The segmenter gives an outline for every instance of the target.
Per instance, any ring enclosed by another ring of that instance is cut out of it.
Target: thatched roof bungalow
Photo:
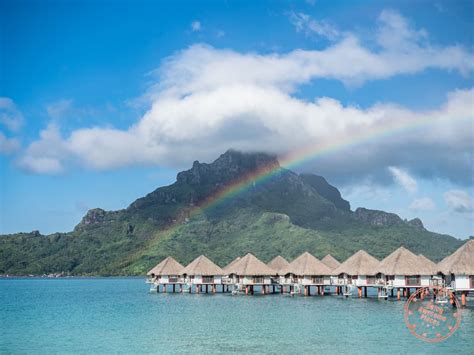
[[[428,263],[427,263],[421,258],[410,251],[403,247],[400,247],[381,261],[377,268],[377,272],[383,275],[389,283],[395,287],[409,287],[430,286],[431,282],[431,277],[436,273],[434,268]]]
[[[436,271],[443,274],[446,278],[447,284],[453,287],[455,291],[462,290],[466,290],[474,291],[474,240],[470,240],[464,244],[452,254],[443,259],[436,267]]]
[[[188,265],[182,269],[180,274],[184,276],[193,284],[222,284],[222,276],[225,274],[223,270],[205,256],[201,255],[194,260]]]
[[[229,265],[225,268],[225,272],[230,276],[236,276],[236,283],[241,283],[245,285],[262,285],[271,284],[271,276],[276,275],[276,271],[269,267],[263,262],[250,253],[249,253],[231,265]]]
[[[359,250],[340,265],[332,271],[333,275],[338,276],[340,281],[339,283],[346,283],[355,284],[359,286],[365,286],[369,284],[375,284],[376,280],[375,276],[377,272],[376,269],[380,262],[380,261],[363,250]]]
[[[164,284],[168,284],[175,283],[179,282],[179,276],[181,273],[181,271],[184,267],[172,257],[170,255],[158,264],[147,273],[147,276],[150,276],[155,279],[155,283]]]
[[[307,252],[304,252],[287,266],[281,270],[281,274],[287,276],[287,281],[291,283],[300,283],[304,285],[330,285],[330,276],[332,273],[331,269],[311,254]]]

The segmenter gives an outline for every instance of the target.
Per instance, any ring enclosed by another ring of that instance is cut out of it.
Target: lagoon
[[[257,296],[233,296],[229,294],[163,294],[149,293],[143,278],[75,278],[51,279],[21,278],[23,279],[0,279],[0,353],[230,353],[335,353],[426,353],[435,351],[472,353],[474,346],[474,311],[472,307],[462,309],[462,323],[457,332],[443,343],[428,344],[412,336],[405,326],[403,315],[403,303],[392,300],[345,298],[333,296],[294,297],[277,295]]]

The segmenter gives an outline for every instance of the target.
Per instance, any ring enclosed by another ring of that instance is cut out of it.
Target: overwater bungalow
[[[324,295],[324,288],[331,285],[331,269],[315,257],[309,253],[305,252],[291,262],[288,266],[281,270],[281,273],[286,276],[283,284],[289,286],[290,293],[299,293],[301,287],[305,295],[310,295],[312,286],[316,287],[318,294]]]
[[[172,284],[173,292],[177,291],[176,290],[176,285],[182,285],[183,281],[180,276],[181,271],[184,267],[172,257],[169,256],[162,261],[149,271],[147,274],[150,278],[148,282],[152,283],[156,287],[156,291],[160,293],[160,285],[162,288],[163,292],[167,292],[167,286]]]
[[[367,287],[372,286],[377,284],[376,275],[376,269],[380,262],[380,261],[363,250],[359,250],[331,272],[332,274],[338,278],[336,283],[337,287],[336,292],[338,294],[344,293],[344,295],[349,296],[352,292],[352,288],[353,286],[358,288],[358,296],[362,298],[362,291],[364,291],[364,295],[367,296]]]
[[[400,247],[381,261],[376,270],[379,275],[379,280],[397,289],[397,298],[400,298],[400,289],[404,291],[404,296],[409,297],[411,288],[429,287],[432,283],[432,275],[436,274],[436,272],[431,265],[415,254],[403,247]]]
[[[470,240],[464,244],[452,254],[443,259],[436,267],[437,273],[441,274],[446,281],[446,285],[456,293],[461,293],[461,301],[464,306],[466,303],[466,298],[469,292],[474,292],[474,240]]]
[[[225,271],[232,280],[234,280],[236,288],[234,291],[241,291],[246,293],[244,294],[254,294],[254,287],[258,286],[263,294],[268,293],[269,289],[268,288],[272,283],[272,276],[276,276],[276,271],[271,268],[250,253],[249,253],[231,265],[226,267]]]
[[[193,286],[197,293],[203,292],[204,287],[206,293],[210,292],[215,293],[218,285],[221,285],[223,292],[222,278],[225,273],[222,269],[202,254],[191,262],[191,263],[181,270],[180,274],[183,276],[185,284],[189,287],[189,292],[192,292]]]

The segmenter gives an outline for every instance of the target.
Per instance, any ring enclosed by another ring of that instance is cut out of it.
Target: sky
[[[71,231],[89,208],[121,209],[158,187],[173,183],[178,172],[191,167],[193,161],[211,162],[228,149],[271,152],[282,156],[296,156],[292,170],[319,174],[338,187],[353,209],[363,207],[398,213],[403,219],[421,218],[428,230],[464,238],[474,235],[474,29],[474,1],[238,1],[24,1],[0,0],[0,234],[38,230],[43,233]],[[296,153],[304,148],[311,153],[303,158]],[[322,147],[329,145],[335,148],[323,153]]]

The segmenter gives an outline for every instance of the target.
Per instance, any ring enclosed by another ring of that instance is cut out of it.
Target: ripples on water
[[[472,354],[474,350],[474,315],[473,304],[463,310],[461,327],[452,337],[442,343],[428,344],[413,337],[404,325],[402,302],[373,299],[347,299],[334,296],[294,297],[277,295],[257,296],[166,294],[150,294],[143,279],[131,278],[102,278],[94,279],[0,279],[0,353],[22,352],[43,353],[73,352],[88,353],[148,353],[152,352],[233,353],[414,353],[443,352]]]

